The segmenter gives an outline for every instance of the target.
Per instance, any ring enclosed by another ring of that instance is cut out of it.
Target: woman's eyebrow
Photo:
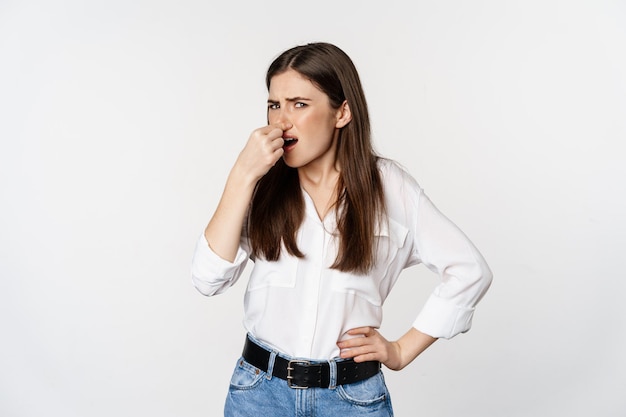
[[[289,102],[302,101],[311,101],[311,99],[305,97],[301,97],[297,96],[299,97],[289,98],[284,99]]]
[[[288,102],[307,101],[311,101],[313,100],[308,98],[297,96],[299,97],[287,98],[284,100]],[[279,104],[279,100],[269,99],[267,101],[268,104]]]

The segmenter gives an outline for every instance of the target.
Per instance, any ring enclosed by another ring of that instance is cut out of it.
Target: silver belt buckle
[[[291,360],[288,362],[287,371],[287,378],[288,386],[293,389],[309,389],[307,388],[309,387],[296,385],[292,383],[293,377],[291,373],[294,369],[292,365],[295,364],[299,364],[310,365],[311,362],[306,360],[299,360],[295,359],[297,360]]]

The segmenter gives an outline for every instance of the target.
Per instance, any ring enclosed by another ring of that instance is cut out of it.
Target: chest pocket
[[[277,261],[271,262],[261,259],[257,259],[249,279],[248,287],[248,291],[252,291],[269,287],[278,287],[291,288],[295,287],[296,281],[296,275],[298,264],[297,258],[289,255],[282,254],[281,258]]]
[[[331,277],[331,287],[333,291],[356,295],[361,298],[376,306],[381,307],[399,273],[404,267],[406,260],[399,256],[399,249],[405,246],[409,229],[389,218],[388,223],[379,224],[375,236],[376,253],[374,268],[365,275],[359,275],[333,270]]]

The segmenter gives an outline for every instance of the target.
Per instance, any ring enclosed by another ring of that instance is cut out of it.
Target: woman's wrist
[[[412,361],[437,340],[438,339],[421,332],[413,327],[396,342],[391,343],[397,353],[397,361],[389,364],[395,366],[393,367],[387,366],[391,369],[396,370],[400,370],[409,365]]]

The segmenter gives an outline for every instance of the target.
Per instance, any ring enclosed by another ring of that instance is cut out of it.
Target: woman
[[[393,370],[402,369],[435,341],[469,330],[474,308],[491,284],[491,273],[482,256],[464,234],[435,208],[412,177],[396,163],[376,156],[371,145],[368,111],[359,76],[350,58],[336,46],[325,43],[313,43],[286,50],[270,66],[265,80],[268,88],[268,125],[254,130],[230,172],[220,203],[198,243],[192,266],[193,283],[206,296],[222,293],[237,281],[250,258],[254,262],[245,297],[244,325],[248,333],[243,352],[232,377],[225,408],[225,416],[292,416],[296,415],[393,416],[390,400],[381,371],[381,364]],[[404,267],[422,263],[441,276],[441,281],[406,334],[396,341],[388,341],[377,330],[381,324],[383,303]]]

